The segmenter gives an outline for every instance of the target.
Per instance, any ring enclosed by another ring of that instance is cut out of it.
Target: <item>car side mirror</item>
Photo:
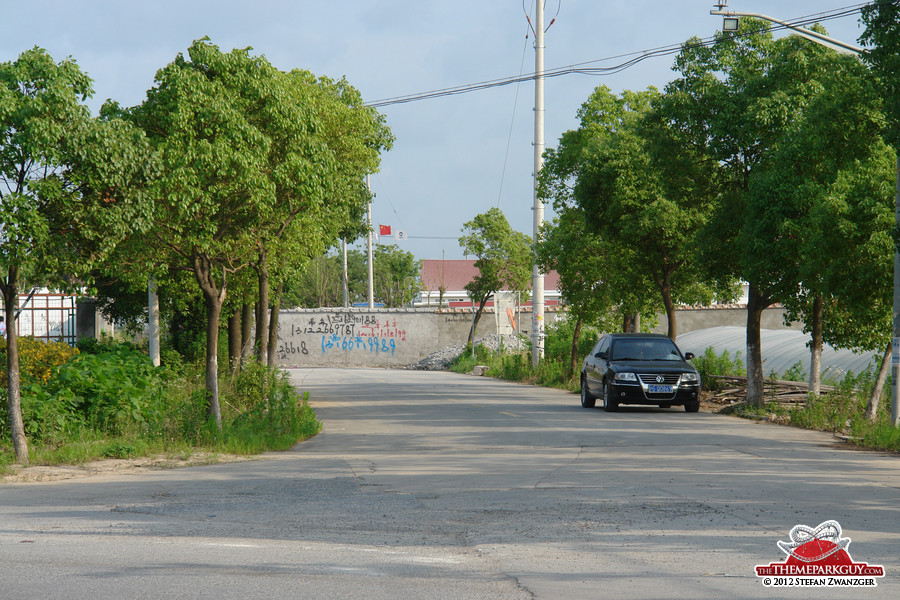
[[[603,360],[607,359],[607,355],[608,356],[606,352],[601,351],[601,352],[596,353],[595,356],[597,358],[603,359]]]
[[[684,356],[685,360],[691,360],[695,358],[695,356],[693,353],[689,352],[686,352]]]

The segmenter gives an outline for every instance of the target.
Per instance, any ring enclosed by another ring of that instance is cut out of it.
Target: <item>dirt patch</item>
[[[253,460],[257,457],[205,452],[199,452],[188,455],[162,455],[129,459],[107,459],[76,465],[42,466],[44,465],[12,466],[12,472],[0,475],[0,483],[48,482],[71,479],[145,472],[151,470],[161,470],[204,465]]]

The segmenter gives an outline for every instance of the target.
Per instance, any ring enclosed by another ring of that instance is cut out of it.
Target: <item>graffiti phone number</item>
[[[389,353],[393,356],[396,349],[396,341],[392,338],[365,337],[355,336],[346,336],[332,335],[322,337],[322,351],[324,355],[331,351],[338,351],[351,352],[355,351],[368,352],[378,354]]]

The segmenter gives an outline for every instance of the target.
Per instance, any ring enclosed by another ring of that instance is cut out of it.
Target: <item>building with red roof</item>
[[[465,289],[465,285],[472,281],[478,273],[474,260],[457,260],[434,259],[422,261],[421,277],[422,289],[415,303],[416,307],[441,306],[453,308],[460,307],[471,307],[472,303]],[[550,307],[558,306],[560,302],[559,283],[559,276],[556,271],[552,271],[544,277],[545,299],[545,306]],[[531,304],[530,300],[521,303],[523,307],[527,307]],[[442,299],[440,290],[443,286],[444,292]],[[487,306],[493,306],[490,301]]]

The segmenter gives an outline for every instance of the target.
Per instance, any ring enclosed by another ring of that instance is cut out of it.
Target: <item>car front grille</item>
[[[639,377],[642,383],[647,384],[655,384],[678,385],[680,378],[680,374],[640,374]]]

